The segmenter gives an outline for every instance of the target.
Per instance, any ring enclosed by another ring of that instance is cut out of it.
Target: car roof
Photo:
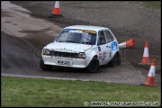
[[[107,29],[109,28],[97,26],[83,25],[73,25],[71,26],[66,27],[63,29],[78,29],[91,30],[99,31],[100,30]]]

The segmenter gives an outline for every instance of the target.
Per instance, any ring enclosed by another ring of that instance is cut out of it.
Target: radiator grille
[[[80,53],[74,53],[64,52],[54,51],[50,51],[50,55],[53,56],[61,57],[74,58],[78,58],[79,54]]]

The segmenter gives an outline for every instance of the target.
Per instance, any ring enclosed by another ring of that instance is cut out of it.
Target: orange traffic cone
[[[134,48],[134,38],[131,39],[125,42],[119,44],[119,48]]]
[[[156,63],[156,59],[154,57],[154,59],[151,66],[147,77],[145,81],[144,85],[150,86],[154,86],[155,80],[155,69]]]
[[[60,14],[60,5],[59,1],[56,1],[55,4],[54,8],[52,12],[52,13],[49,14],[49,17],[60,17],[61,16],[62,17],[64,15]]]
[[[146,41],[145,44],[144,53],[143,54],[143,58],[141,62],[141,63],[138,64],[147,64],[145,65],[151,64],[149,60],[149,52],[148,45],[148,41]]]

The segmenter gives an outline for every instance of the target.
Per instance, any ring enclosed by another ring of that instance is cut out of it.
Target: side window
[[[104,33],[106,37],[106,43],[108,43],[114,40],[113,36],[111,34],[108,30],[105,30]]]
[[[98,39],[98,45],[106,44],[106,41],[105,36],[103,31],[99,31],[98,34],[99,38]]]

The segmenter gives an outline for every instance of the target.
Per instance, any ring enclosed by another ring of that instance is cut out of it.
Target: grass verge
[[[161,7],[161,1],[147,1],[146,4],[146,6],[158,9],[162,8]]]
[[[153,105],[158,106],[156,105],[161,105],[160,100],[161,95],[160,88],[143,86],[139,86],[122,84],[116,84],[101,82],[94,82],[90,81],[90,82],[81,81],[59,80],[41,79],[23,78],[5,77],[1,77],[1,102],[3,107],[6,106],[12,106],[16,107],[20,106],[35,107],[45,106],[46,107],[50,106],[55,107],[62,107],[62,106],[66,107],[75,106],[77,107],[84,106],[84,103],[87,102],[86,105],[89,106],[96,105],[96,104],[100,106],[102,101],[103,102],[113,102],[110,106],[113,105],[117,104],[117,107],[121,105],[114,102],[145,102],[142,104],[147,105]],[[93,103],[94,101],[99,102],[97,103]],[[130,105],[132,104],[128,103],[126,104]]]

